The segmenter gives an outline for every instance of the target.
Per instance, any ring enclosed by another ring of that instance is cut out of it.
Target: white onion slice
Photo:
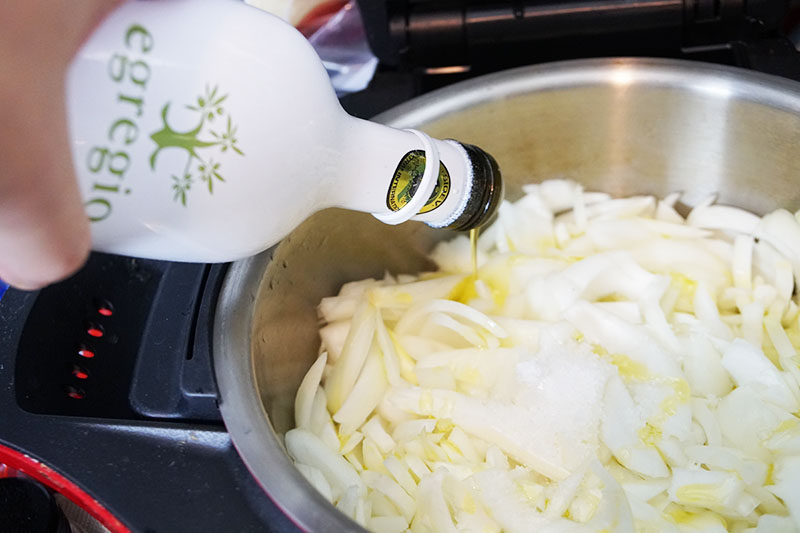
[[[556,532],[789,532],[800,531],[800,303],[794,288],[800,276],[800,221],[782,209],[761,218],[738,208],[714,205],[715,194],[694,207],[685,221],[676,210],[679,193],[660,200],[648,196],[614,199],[566,179],[522,187],[526,195],[519,202],[502,202],[496,222],[478,238],[478,279],[472,279],[469,242],[465,235],[437,246],[432,255],[442,272],[371,279],[344,284],[338,295],[322,300],[321,353],[300,384],[295,400],[296,429],[286,434],[286,447],[304,476],[325,498],[358,523],[376,532],[542,531]]]

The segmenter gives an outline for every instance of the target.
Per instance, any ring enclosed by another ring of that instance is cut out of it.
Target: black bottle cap
[[[483,226],[493,217],[503,197],[503,185],[501,172],[496,161],[490,154],[475,146],[463,143],[459,143],[465,150],[472,166],[473,178],[471,193],[463,213],[451,224],[446,228],[458,231],[466,231]]]

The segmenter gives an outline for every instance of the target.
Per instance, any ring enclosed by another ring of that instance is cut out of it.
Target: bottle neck
[[[425,147],[419,136],[410,131],[397,129],[352,117],[346,117],[340,134],[337,168],[323,188],[329,195],[328,201],[335,206],[383,215],[396,213],[411,201],[422,179],[427,160]],[[439,157],[439,171],[433,191],[418,213],[411,219],[425,222],[435,227],[445,227],[451,225],[463,212],[470,197],[473,180],[473,167],[466,149],[457,142],[430,139]]]

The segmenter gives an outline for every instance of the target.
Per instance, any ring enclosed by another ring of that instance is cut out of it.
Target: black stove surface
[[[0,443],[50,465],[94,497],[134,531],[298,531],[266,496],[237,455],[217,409],[211,358],[211,340],[215,301],[226,269],[225,265],[182,264],[133,259],[93,253],[84,269],[70,279],[37,292],[8,291],[0,300]],[[368,118],[422,93],[495,70],[550,60],[612,55],[673,57],[740,66],[800,80],[800,58],[790,41],[777,36],[753,42],[732,42],[718,47],[668,50],[645,49],[607,42],[595,48],[568,42],[557,43],[542,50],[481,63],[456,72],[439,69],[410,69],[381,66],[367,90],[341,98],[342,106],[353,115]]]
[[[9,289],[0,302],[0,444],[27,454],[58,471],[96,499],[133,531],[158,532],[185,531],[296,531],[295,527],[266,497],[237,454],[219,416],[210,364],[210,330],[214,299],[226,267],[145,261],[93,253],[84,269],[70,279],[34,293]]]

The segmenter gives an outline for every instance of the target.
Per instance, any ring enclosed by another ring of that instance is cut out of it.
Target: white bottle
[[[418,132],[399,130],[351,117],[341,109],[324,69],[310,44],[293,28],[277,18],[235,0],[180,0],[165,2],[128,2],[110,15],[86,43],[70,67],[67,86],[67,104],[74,163],[92,230],[93,246],[96,250],[148,258],[205,262],[228,261],[254,254],[276,243],[313,212],[331,206],[370,212],[392,224],[412,217],[436,227],[471,229],[491,217],[503,192],[495,160],[477,148],[452,141],[431,140]],[[424,167],[428,176],[418,179]]]

